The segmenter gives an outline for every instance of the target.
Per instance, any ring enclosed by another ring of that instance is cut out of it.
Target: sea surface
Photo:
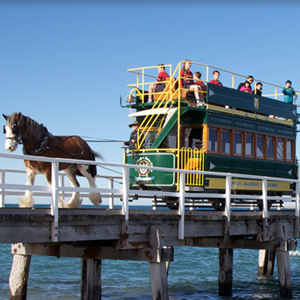
[[[237,299],[283,299],[279,295],[277,268],[276,263],[273,276],[257,276],[258,250],[234,249],[234,255],[232,297],[218,297],[218,249],[210,248],[182,247],[175,247],[175,256],[169,270],[168,283],[170,300],[205,299],[216,299],[220,300]],[[81,260],[76,258],[64,258],[32,256],[28,286],[27,300],[80,300]],[[117,300],[125,299],[136,300],[152,300],[148,262],[102,260],[102,299]],[[10,245],[0,243],[0,300],[9,299],[9,286],[8,282],[13,256],[10,250]],[[293,288],[293,299],[300,299],[300,251],[290,252]]]

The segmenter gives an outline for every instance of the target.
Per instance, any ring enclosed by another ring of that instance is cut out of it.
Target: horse
[[[5,148],[10,152],[16,151],[18,144],[23,144],[23,153],[26,155],[33,155],[37,156],[86,160],[95,160],[95,157],[102,157],[91,149],[85,140],[78,136],[55,136],[51,134],[43,124],[40,124],[19,112],[9,116],[3,115],[6,121],[6,125],[4,125],[4,132],[6,135]],[[95,178],[96,174],[96,165],[83,164],[59,163],[59,170],[64,170],[65,173],[73,187],[80,187],[79,183],[76,178],[76,175],[81,175],[87,178],[91,188],[96,188]],[[51,185],[51,163],[47,162],[24,160],[26,168],[27,180],[26,185],[34,185],[36,173],[44,174],[49,185]],[[58,204],[60,208],[80,208],[82,200],[79,197],[79,192],[73,192],[72,197],[67,204],[60,195]],[[32,191],[26,190],[25,194],[20,200],[19,207],[33,207],[34,203],[32,196]],[[96,207],[102,202],[100,193],[91,192],[88,197]]]

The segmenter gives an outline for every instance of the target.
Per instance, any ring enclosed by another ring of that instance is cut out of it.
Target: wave
[[[296,250],[297,251],[291,251],[288,253],[292,256],[300,256],[300,251]]]

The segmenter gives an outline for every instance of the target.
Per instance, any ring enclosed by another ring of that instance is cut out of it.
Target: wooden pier
[[[253,209],[241,210],[231,205],[231,198],[236,197],[231,191],[231,177],[235,174],[222,174],[226,179],[226,192],[218,195],[225,200],[224,212],[211,209],[194,209],[186,206],[185,198],[191,196],[184,186],[185,171],[179,171],[181,182],[178,193],[165,193],[170,196],[177,196],[179,200],[178,210],[159,209],[155,210],[143,209],[136,210],[131,208],[128,201],[137,193],[146,196],[161,196],[165,194],[159,191],[143,191],[131,190],[128,183],[129,168],[135,166],[119,164],[123,169],[122,188],[97,189],[104,198],[122,197],[122,209],[116,209],[110,204],[108,209],[57,209],[58,197],[61,192],[69,193],[79,188],[69,188],[56,184],[51,187],[30,187],[31,190],[46,193],[52,208],[10,208],[4,206],[3,196],[12,195],[13,186],[18,190],[30,188],[27,186],[7,183],[2,181],[0,185],[2,204],[0,211],[0,243],[11,243],[14,256],[10,279],[10,300],[26,300],[27,283],[32,255],[81,258],[82,263],[81,274],[81,300],[101,299],[101,259],[148,261],[152,288],[152,299],[168,300],[168,267],[174,258],[174,246],[213,247],[219,249],[219,295],[232,295],[232,282],[234,249],[261,249],[258,261],[258,274],[272,274],[275,256],[277,260],[280,296],[292,298],[292,276],[290,266],[289,251],[296,250],[297,244],[296,240],[299,236],[299,182],[295,180],[296,194],[282,201],[293,201],[294,209],[283,209],[278,207],[268,210],[268,201],[275,197],[268,197],[266,192],[268,177],[257,177],[263,184],[262,194],[255,196],[263,202],[263,210]],[[83,192],[88,192],[88,188],[82,188]]]
[[[26,299],[20,297],[20,292],[27,289],[26,281],[15,280],[22,278],[28,278],[30,259],[31,255],[39,255],[63,257],[76,257],[82,259],[82,299],[101,299],[101,259],[135,260],[148,262],[151,276],[153,299],[168,299],[167,278],[167,263],[173,261],[174,246],[219,247],[219,295],[230,295],[232,291],[233,249],[241,248],[252,249],[263,249],[272,253],[276,253],[278,269],[280,292],[282,296],[291,297],[292,293],[291,277],[288,251],[297,249],[295,239],[300,233],[296,232],[294,211],[269,211],[268,225],[265,229],[261,211],[232,211],[230,227],[226,234],[226,220],[222,212],[210,211],[188,211],[185,215],[185,226],[184,239],[178,240],[178,230],[180,217],[176,211],[166,210],[130,210],[129,222],[126,222],[121,210],[87,209],[59,209],[59,242],[52,243],[51,238],[51,223],[53,219],[49,209],[34,209],[2,208],[0,212],[0,237],[1,243],[12,243],[12,253],[16,254],[13,262],[11,282],[21,282],[23,287],[11,285],[12,299]],[[263,258],[260,264],[263,265],[270,260]]]

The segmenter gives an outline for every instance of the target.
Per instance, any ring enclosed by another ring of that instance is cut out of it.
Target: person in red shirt
[[[201,79],[202,74],[198,71],[194,73],[194,78],[193,76],[195,83],[195,84],[199,85],[200,91],[201,89],[200,96],[201,100],[203,100],[205,99],[206,86],[202,80]],[[203,105],[203,101],[201,101],[200,105],[201,104],[202,104],[201,106]]]
[[[214,72],[213,70],[213,75],[214,79],[213,79],[208,83],[215,84],[221,86],[223,86],[221,82],[219,80],[220,72],[216,70]]]
[[[180,73],[181,80],[180,82],[181,88],[184,88],[186,93],[189,91],[187,90],[193,90],[195,95],[196,100],[200,100],[200,95],[199,91],[201,90],[200,86],[196,84],[194,84],[193,78],[193,74],[190,70],[191,65],[191,61],[187,59],[186,59],[183,65],[183,67]]]
[[[152,101],[152,93],[158,92],[162,92],[165,88],[165,83],[164,83],[170,76],[165,72],[165,68],[164,64],[158,64],[158,76],[156,80],[157,83],[152,84],[149,86],[149,90],[148,101],[150,104]]]

